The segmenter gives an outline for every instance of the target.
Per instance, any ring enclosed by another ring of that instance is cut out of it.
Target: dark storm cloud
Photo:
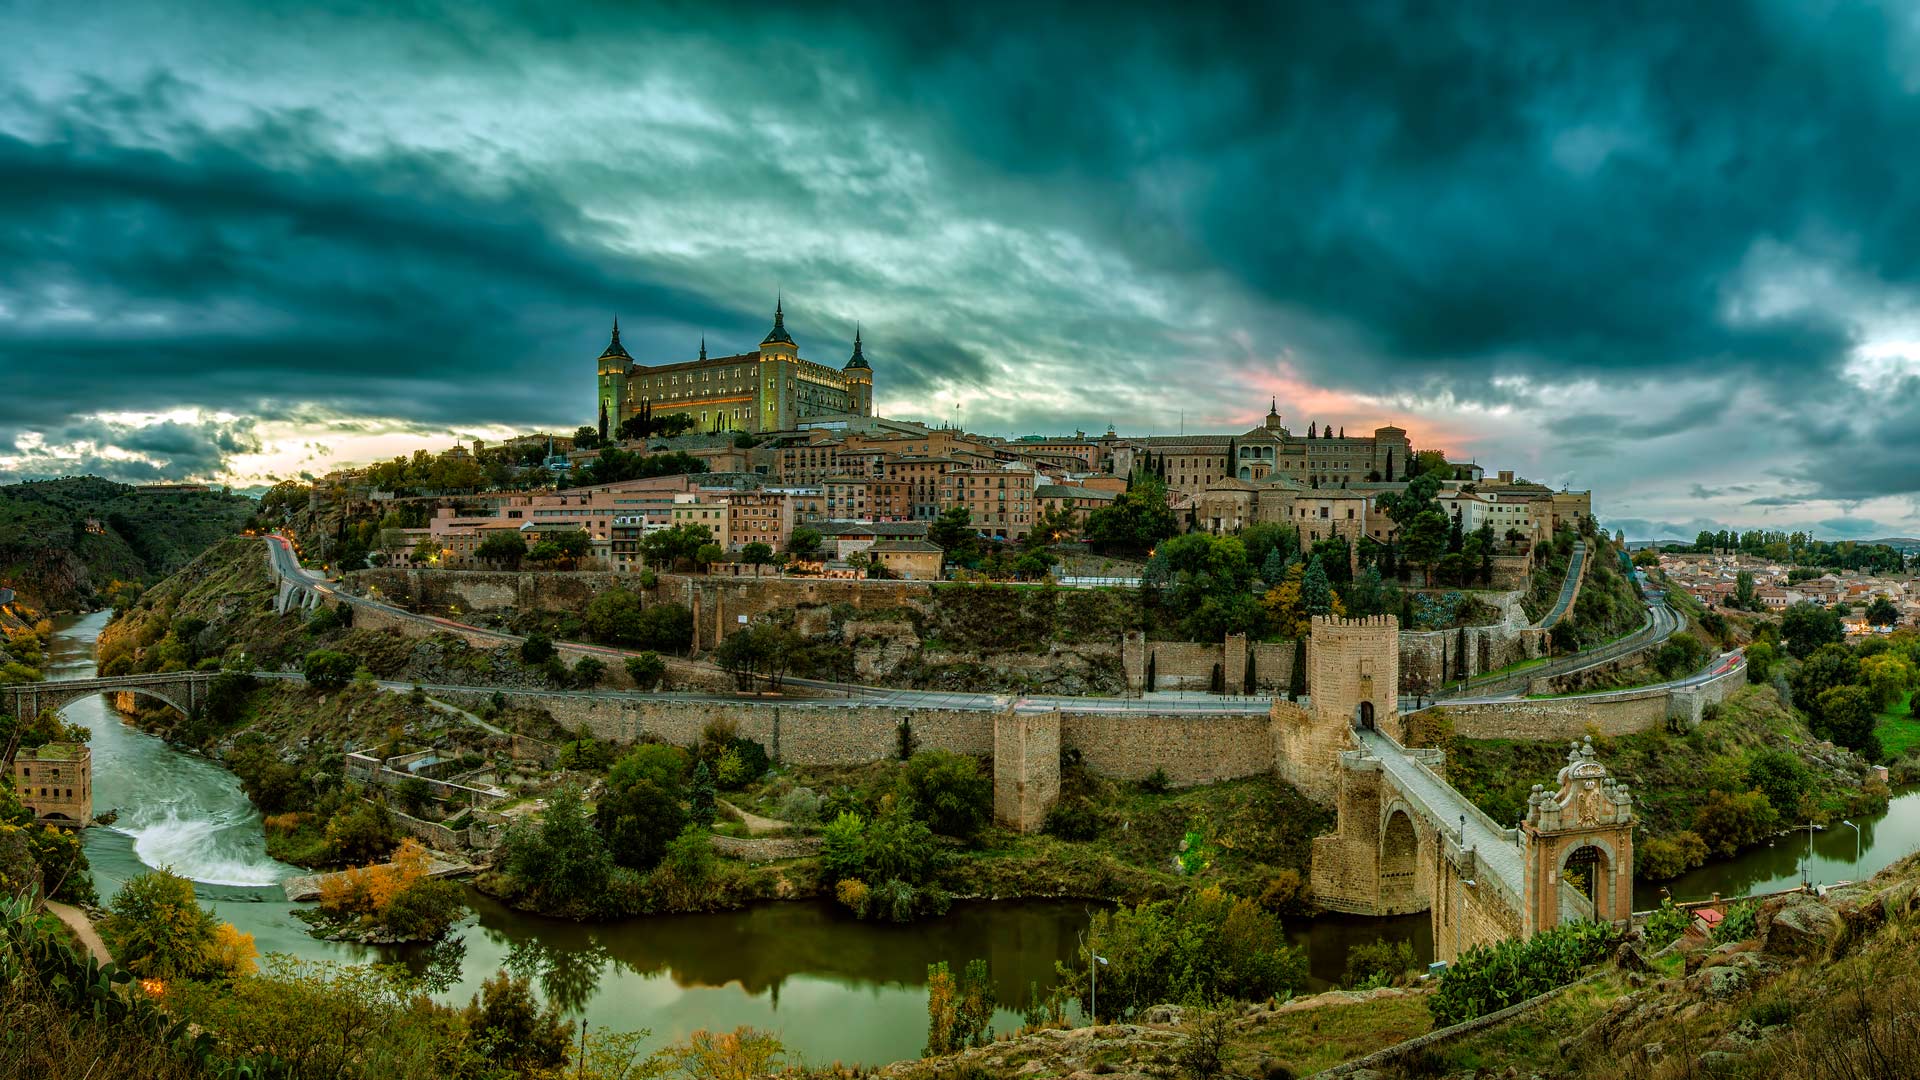
[[[143,410],[186,403],[278,415],[318,403],[337,410],[409,417],[423,423],[549,422],[567,380],[581,398],[591,395],[591,365],[610,312],[628,309],[630,341],[662,326],[745,323],[745,317],[653,278],[645,268],[567,239],[584,231],[579,213],[532,179],[519,178],[491,195],[463,186],[455,160],[398,151],[351,163],[326,154],[316,116],[276,116],[242,132],[205,133],[164,111],[172,84],[162,79],[146,97],[114,96],[108,113],[167,117],[182,145],[168,153],[118,144],[98,125],[100,92],[91,92],[54,110],[56,138],[38,144],[0,135],[0,296],[21,312],[76,304],[100,315],[89,322],[0,323],[0,432],[83,411]],[[572,340],[554,340],[557,325],[575,328]]]
[[[759,340],[769,285],[835,299],[794,320],[810,356],[834,363],[856,310],[889,307],[895,325],[869,328],[881,398],[912,414],[965,399],[969,425],[995,431],[1234,411],[1283,352],[1303,380],[1394,401],[1431,399],[1528,411],[1554,436],[1547,472],[1648,440],[1677,461],[1710,456],[1730,408],[1777,433],[1770,466],[1811,498],[1861,499],[1920,488],[1920,410],[1877,399],[1852,409],[1835,373],[1864,332],[1854,310],[1766,292],[1804,262],[1904,298],[1920,283],[1920,197],[1897,153],[1920,142],[1915,39],[1898,9],[1772,5],[1104,5],[1095,12],[1002,5],[340,4],[281,9],[205,1],[184,45],[179,6],[127,9],[82,50],[78,86],[14,88],[3,110],[28,119],[0,132],[0,302],[14,313],[67,306],[108,315],[99,321],[0,321],[0,440],[75,413],[194,403],[270,417],[405,417],[424,426],[583,421],[606,316],[621,311],[637,356],[681,357],[702,330],[728,350]],[[459,110],[461,90],[487,96],[499,117],[531,109],[556,131],[554,144],[522,145]],[[252,79],[273,91],[240,122],[208,120],[201,84]],[[1689,393],[1644,416],[1607,401],[1610,390],[1661,388],[1685,379]],[[1762,495],[1733,475],[1713,475],[1693,496]],[[590,132],[563,132],[574,100],[596,117]],[[1543,389],[1595,386],[1570,404],[1543,405]],[[64,10],[35,8],[48,41]],[[673,116],[661,126],[626,119],[652,108]]]

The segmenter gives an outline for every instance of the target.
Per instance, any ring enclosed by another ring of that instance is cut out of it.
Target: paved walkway
[[[69,927],[98,962],[103,965],[112,962],[111,955],[87,915],[79,909],[64,903],[49,900],[44,902],[44,907]]]
[[[1572,603],[1582,575],[1587,550],[1584,541],[1575,541],[1571,552],[1568,570],[1554,605],[1535,626],[1549,630],[1558,623]]]
[[[786,830],[792,827],[789,822],[764,817],[745,810],[725,800],[716,800],[717,804],[742,822],[751,836],[759,836]]]
[[[1511,840],[1490,828],[1483,814],[1462,795],[1409,757],[1405,750],[1380,732],[1360,728],[1355,733],[1368,754],[1379,759],[1395,785],[1420,810],[1430,826],[1437,827],[1450,836],[1464,841],[1463,846],[1475,849],[1481,860],[1499,876],[1507,887],[1517,894],[1521,892],[1524,870],[1520,853]],[[1461,832],[1464,814],[1464,837]]]

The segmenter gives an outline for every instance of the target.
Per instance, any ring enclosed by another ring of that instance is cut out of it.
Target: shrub
[[[904,787],[912,801],[914,815],[937,833],[961,839],[971,839],[992,819],[993,786],[991,777],[983,773],[977,759],[965,755],[935,750],[914,754],[907,764],[904,775]]]
[[[1572,981],[1582,968],[1606,958],[1614,943],[1612,927],[1595,922],[1557,926],[1526,940],[1512,939],[1474,947],[1447,969],[1429,1003],[1436,1027],[1449,1026],[1498,1010]]]
[[[1224,1071],[1225,1055],[1231,1032],[1232,1014],[1227,1008],[1215,1005],[1191,1008],[1181,1025],[1185,1038],[1174,1051],[1174,1058],[1182,1076],[1206,1080],[1219,1075]]]
[[[1757,934],[1758,905],[1753,903],[1736,903],[1727,908],[1724,917],[1711,933],[1711,940],[1715,945],[1749,939]]]
[[[1143,792],[1156,795],[1163,794],[1169,790],[1171,786],[1170,778],[1162,767],[1157,767],[1138,783]]]
[[[523,662],[532,665],[543,665],[556,658],[557,651],[552,641],[547,635],[538,632],[527,635],[520,645],[520,656]]]
[[[1191,892],[1178,901],[1160,901],[1096,914],[1068,981],[1081,988],[1087,987],[1087,966],[1095,949],[1109,961],[1100,971],[1099,1004],[1108,1007],[1102,1018],[1130,1018],[1142,1009],[1161,1002],[1220,999],[1261,1000],[1304,985],[1306,977],[1305,953],[1287,945],[1280,919],[1248,900],[1239,899],[1214,888]],[[1084,1008],[1091,1003],[1077,990]]]
[[[666,675],[666,664],[657,652],[648,651],[628,658],[624,661],[627,672],[638,690],[649,691],[661,686]]]
[[[1289,868],[1278,871],[1264,889],[1260,898],[1261,906],[1272,913],[1287,914],[1298,910],[1303,899],[1303,882],[1300,873],[1296,870]]]
[[[1369,988],[1391,985],[1407,972],[1417,970],[1419,966],[1411,942],[1377,939],[1373,942],[1353,946],[1348,953],[1344,984],[1349,987]]]
[[[358,666],[357,660],[349,655],[335,650],[319,649],[308,653],[304,659],[302,670],[309,685],[320,691],[329,692],[343,688],[353,677]]]
[[[1077,796],[1057,803],[1048,813],[1045,820],[1045,832],[1065,840],[1076,841],[1088,841],[1097,838],[1103,823],[1101,816],[1091,801],[1083,796]]]
[[[1663,949],[1683,935],[1693,918],[1689,913],[1676,907],[1671,898],[1663,899],[1660,908],[1650,913],[1643,927],[1643,933],[1648,944],[1655,950]]]
[[[822,801],[816,793],[806,787],[797,787],[782,797],[776,808],[776,814],[780,819],[796,825],[807,825],[818,821],[820,817]]]
[[[102,936],[121,965],[137,976],[164,980],[234,977],[252,972],[255,954],[251,937],[217,921],[210,910],[198,906],[193,882],[165,870],[156,870],[129,878],[109,905],[108,914],[98,925]]]

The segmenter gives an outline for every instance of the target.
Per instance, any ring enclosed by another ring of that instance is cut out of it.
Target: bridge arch
[[[1365,730],[1375,730],[1375,711],[1373,703],[1367,700],[1363,700],[1357,705],[1355,717],[1355,727]]]
[[[1378,885],[1381,907],[1387,911],[1416,911],[1421,905],[1418,886],[1419,836],[1411,812],[1405,804],[1396,800],[1384,813],[1379,842]]]

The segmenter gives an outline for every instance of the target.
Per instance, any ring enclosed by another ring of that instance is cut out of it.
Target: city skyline
[[[1766,3],[1704,13],[1512,10],[1494,26],[1449,12],[1138,12],[1121,20],[848,7],[804,17],[769,9],[314,8],[297,15],[207,1],[82,11],[31,2],[0,12],[0,31],[23,46],[0,85],[0,232],[8,251],[0,299],[0,480],[88,471],[131,481],[202,478],[247,486],[469,437],[594,423],[593,360],[616,313],[635,357],[648,365],[753,348],[777,293],[805,356],[839,364],[859,323],[875,370],[878,414],[1005,435],[1247,430],[1276,398],[1290,426],[1406,427],[1418,447],[1594,492],[1599,519],[1635,538],[1690,537],[1702,527],[1804,529],[1835,538],[1920,534],[1920,265],[1912,262],[1920,189],[1888,169],[1885,149],[1920,137],[1920,25],[1894,9],[1820,12]]]

